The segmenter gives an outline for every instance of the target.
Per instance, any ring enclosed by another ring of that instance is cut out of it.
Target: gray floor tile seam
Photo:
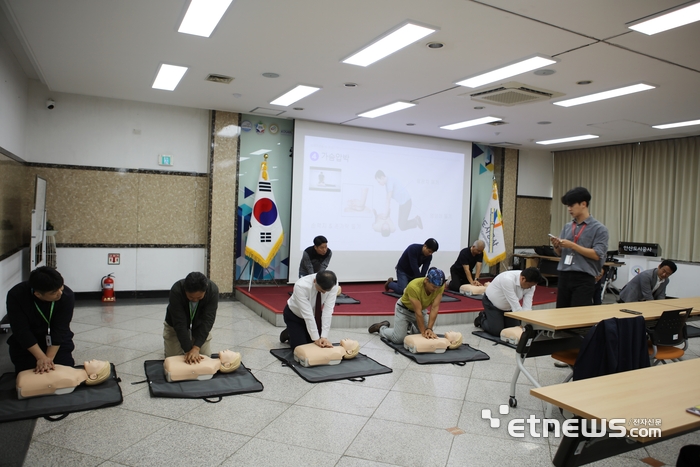
[[[95,454],[90,454],[88,455],[79,451],[74,450],[64,446],[57,446],[47,443],[38,440],[32,439],[31,444],[29,449],[37,448],[36,444],[37,445],[44,446],[44,448],[41,448],[47,451],[52,448],[59,448],[66,451],[70,451],[71,453],[75,453],[77,457],[88,456],[102,460],[99,465],[103,464],[105,462],[109,461],[109,459],[106,459]],[[26,457],[25,460],[26,463]],[[0,464],[1,465],[5,464]]]

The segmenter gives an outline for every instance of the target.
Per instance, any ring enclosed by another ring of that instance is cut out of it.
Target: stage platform
[[[333,316],[333,326],[345,328],[365,328],[376,322],[387,320],[393,323],[394,307],[397,299],[383,294],[384,282],[374,282],[370,283],[353,283],[341,284],[343,293],[359,301],[359,304],[337,304]],[[282,313],[293,287],[293,285],[271,286],[254,286],[248,291],[247,285],[234,288],[236,298],[267,321],[278,327],[285,327]],[[457,298],[457,302],[443,302],[440,307],[439,326],[472,323],[478,312],[484,309],[480,300],[451,294],[445,295]],[[537,286],[533,302],[533,309],[555,308],[557,292],[556,288]]]

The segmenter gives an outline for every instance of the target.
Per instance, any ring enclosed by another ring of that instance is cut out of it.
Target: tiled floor
[[[265,386],[264,392],[226,397],[218,405],[199,400],[152,398],[145,384],[130,384],[144,380],[143,360],[162,359],[162,333],[165,303],[130,304],[83,306],[76,308],[72,326],[76,336],[75,362],[96,358],[115,363],[124,395],[123,405],[97,411],[73,414],[61,422],[38,420],[25,466],[252,466],[322,466],[355,467],[406,466],[416,467],[510,466],[549,466],[559,441],[552,438],[510,438],[504,428],[492,429],[481,417],[481,410],[488,407],[496,414],[500,405],[508,402],[509,382],[516,364],[512,349],[474,337],[472,325],[437,326],[437,331],[461,330],[467,343],[486,352],[492,359],[460,367],[451,365],[418,365],[390,349],[364,329],[332,329],[331,341],[347,337],[361,342],[361,352],[393,369],[393,373],[370,377],[361,383],[346,381],[308,384],[269,353],[269,349],[279,347],[279,330],[236,301],[221,301],[214,330],[213,351],[229,348],[241,352],[243,362]],[[680,446],[700,442],[700,432],[641,449],[594,465],[625,466],[648,466],[640,460],[649,456],[673,466]],[[504,418],[544,417],[544,403],[528,395],[529,383],[521,376],[518,392],[518,407]],[[568,370],[555,368],[549,356],[528,360],[527,365],[543,384],[562,382]],[[700,356],[700,339],[692,339],[687,358]]]

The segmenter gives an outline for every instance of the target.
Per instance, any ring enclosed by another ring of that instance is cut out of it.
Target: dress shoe
[[[484,312],[479,312],[479,315],[475,318],[474,322],[474,326],[478,328],[481,328],[482,317],[482,313]]]
[[[390,322],[388,321],[381,321],[383,322],[373,324],[368,328],[368,332],[371,333],[378,333],[380,330],[382,326],[390,327]]]
[[[388,292],[390,291],[389,284],[393,282],[393,278],[391,277],[385,282],[384,287],[385,291]]]
[[[279,338],[281,343],[284,343],[288,341],[289,339],[289,333],[287,328],[286,328],[280,333],[280,337]]]

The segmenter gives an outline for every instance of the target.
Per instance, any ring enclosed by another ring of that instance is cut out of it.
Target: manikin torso
[[[305,367],[324,365],[332,365],[339,364],[343,358],[347,359],[354,358],[359,350],[359,342],[348,339],[342,339],[339,346],[334,346],[330,348],[322,348],[313,343],[297,346],[294,351],[294,359]]]
[[[109,364],[108,362],[97,360],[84,361],[84,369],[80,369],[68,366],[60,365],[54,365],[55,369],[45,373],[35,373],[32,369],[23,371],[18,374],[16,380],[16,386],[19,399],[47,395],[58,395],[72,393],[76,387],[89,379],[95,379],[104,366]]]
[[[415,334],[409,335],[404,338],[404,348],[408,350],[412,353],[443,353],[448,349],[453,349],[459,347],[462,343],[462,334],[458,332],[447,331],[444,338],[428,339],[419,334]]]
[[[164,364],[164,369],[167,381],[172,382],[194,380],[207,380],[212,378],[218,371],[227,372],[235,371],[240,365],[240,353],[228,350],[219,351],[219,358],[213,359],[203,355],[203,359],[199,363],[193,364],[186,363],[184,355],[172,356],[165,359]]]

